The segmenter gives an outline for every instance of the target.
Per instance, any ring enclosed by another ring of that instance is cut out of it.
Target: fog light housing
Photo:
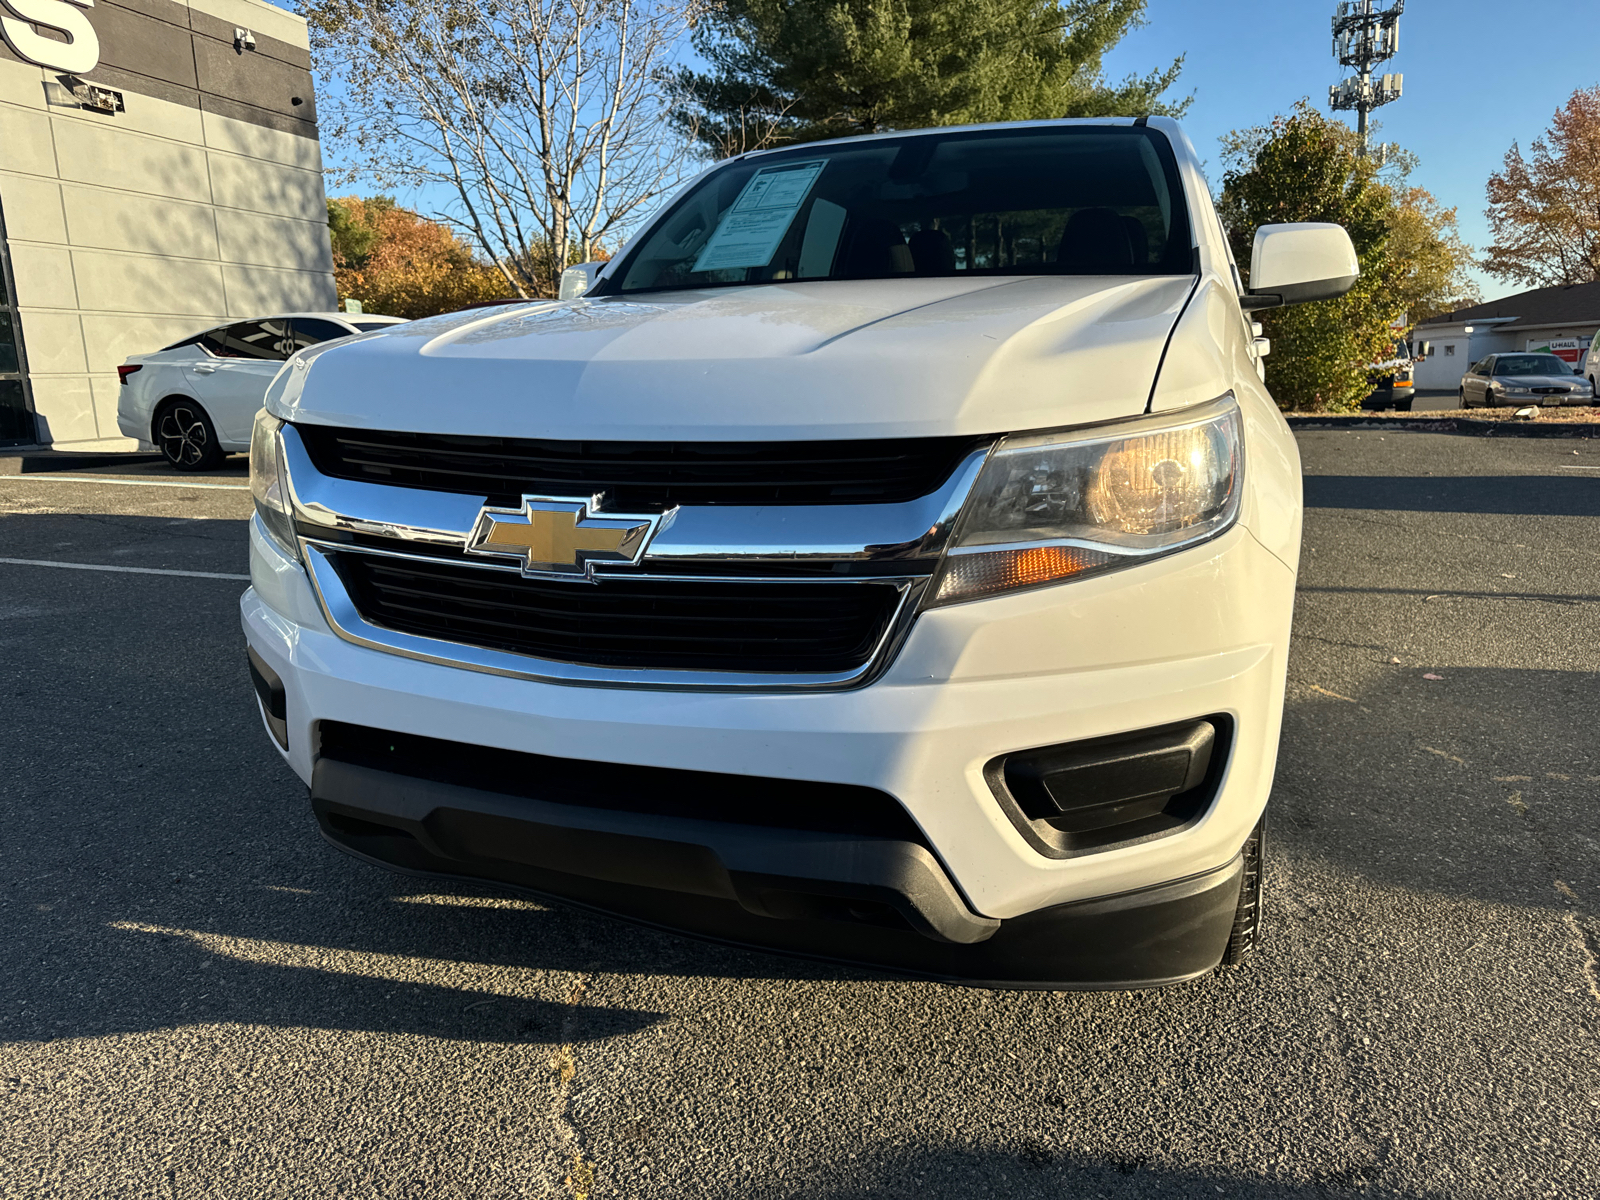
[[[986,766],[986,778],[1008,816],[1035,849],[1050,857],[1061,858],[1172,834],[1197,819],[1210,806],[1220,784],[1230,743],[1231,721],[1227,716],[1216,716],[1117,735],[1015,752],[994,759]]]

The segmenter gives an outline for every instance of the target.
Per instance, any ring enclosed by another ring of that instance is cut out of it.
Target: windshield
[[[1159,133],[1142,127],[1055,126],[882,138],[747,156],[711,173],[673,207],[619,268],[617,292],[797,281],[927,276],[1072,274],[1105,275],[1189,274],[1192,270],[1190,228],[1170,144]]]
[[[358,331],[367,332],[388,328],[403,322],[387,321],[368,321],[354,320],[350,322]]]
[[[1556,356],[1547,354],[1502,355],[1496,359],[1493,374],[1499,376],[1566,375],[1574,373],[1572,367]]]

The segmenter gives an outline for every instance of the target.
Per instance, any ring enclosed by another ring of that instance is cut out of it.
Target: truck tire
[[[1264,885],[1264,856],[1266,817],[1264,813],[1261,819],[1243,847],[1244,868],[1241,891],[1232,931],[1220,964],[1224,968],[1241,966],[1258,942],[1261,921]]]

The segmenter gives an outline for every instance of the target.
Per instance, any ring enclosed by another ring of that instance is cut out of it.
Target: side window
[[[287,358],[293,349],[288,320],[269,319],[260,321],[241,322],[209,332],[200,340],[203,346],[218,357],[281,361]]]
[[[351,331],[336,322],[312,318],[296,318],[293,322],[293,353],[325,341],[337,338],[351,336]]]
[[[228,339],[229,326],[224,326],[208,331],[192,340],[214,356],[226,358],[240,357],[239,353],[230,346]]]

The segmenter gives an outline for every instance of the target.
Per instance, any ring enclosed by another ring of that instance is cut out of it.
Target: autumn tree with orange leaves
[[[413,319],[450,311],[478,301],[503,298],[511,294],[502,272],[474,260],[472,252],[445,226],[397,205],[392,196],[330,198],[327,206],[339,300],[355,299],[362,303],[364,311]]]
[[[1487,184],[1488,215],[1495,237],[1482,264],[1487,271],[1503,279],[1537,287],[1600,281],[1600,85],[1578,90],[1555,115],[1550,129],[1530,145],[1531,157],[1526,160],[1515,142],[1506,154],[1503,171],[1492,174]]]

